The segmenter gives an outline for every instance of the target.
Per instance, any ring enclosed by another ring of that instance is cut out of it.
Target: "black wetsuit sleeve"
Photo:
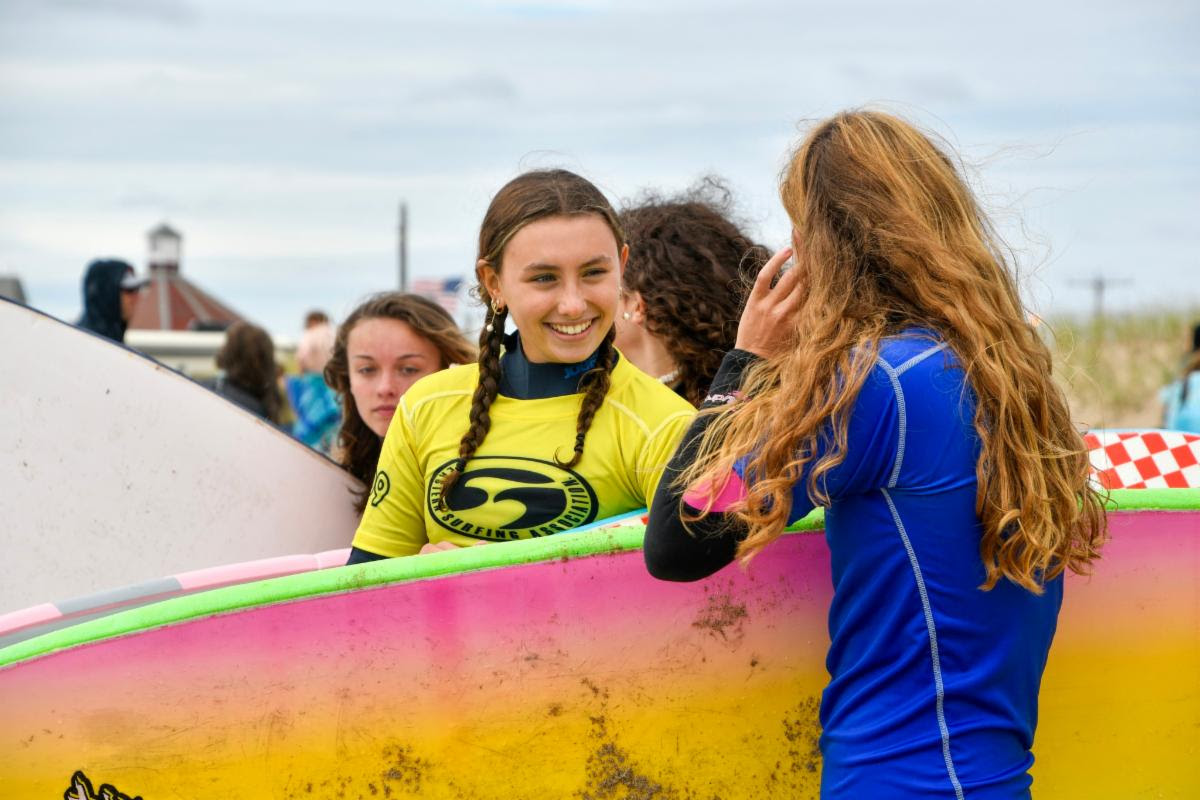
[[[733,561],[738,544],[746,533],[744,526],[731,516],[721,513],[711,513],[685,525],[681,517],[683,489],[675,485],[678,477],[694,460],[700,442],[713,415],[698,415],[688,429],[666,468],[651,503],[643,549],[647,570],[656,578],[675,581],[691,581],[706,577]],[[701,409],[731,403],[741,384],[743,373],[758,357],[746,351],[731,350],[724,357]]]
[[[346,565],[350,565],[386,559],[388,557],[355,547],[352,547]]]

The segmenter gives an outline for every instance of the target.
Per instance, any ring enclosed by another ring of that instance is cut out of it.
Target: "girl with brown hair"
[[[368,488],[355,498],[359,512],[365,508],[382,443],[400,398],[419,378],[453,365],[469,363],[475,359],[475,349],[464,337],[449,314],[434,302],[417,295],[395,292],[385,292],[369,297],[350,314],[337,331],[332,354],[324,368],[325,381],[337,394],[343,408],[343,417],[333,456]]]
[[[202,384],[246,410],[275,425],[282,422],[282,402],[277,381],[278,373],[273,340],[263,328],[244,321],[237,321],[225,331],[225,339],[214,360],[220,371],[217,376]]]
[[[676,453],[652,506],[644,548],[650,572],[673,581],[699,579],[737,558],[746,561],[817,505],[824,506],[834,588],[827,665],[831,677],[821,703],[822,798],[1028,797],[1039,684],[1062,600],[1064,571],[1086,572],[1106,536],[1103,503],[1091,486],[1086,449],[1051,374],[1051,356],[1026,320],[1002,246],[947,153],[908,123],[886,113],[844,112],[816,126],[795,152],[782,177],[781,195],[793,227],[793,247],[778,253],[761,271],[743,313],[734,350],[725,357],[702,412]],[[793,254],[796,266],[778,275]]]
[[[616,344],[634,365],[662,381],[694,405],[699,406],[724,354],[734,345],[738,319],[754,277],[771,254],[765,247],[754,243],[731,219],[729,190],[710,177],[681,196],[673,198],[643,197],[637,204],[622,211],[620,220],[629,242],[630,256],[622,278],[620,311],[616,321]]]
[[[476,268],[479,295],[488,309],[476,365],[427,377],[402,398],[386,438],[366,511],[355,537],[350,563],[479,543],[546,536],[646,505],[693,409],[661,383],[632,366],[612,345],[620,277],[628,252],[615,212],[600,191],[587,180],[562,169],[523,173],[503,187],[491,201],[481,227]],[[505,324],[510,317],[516,330],[506,337]]]

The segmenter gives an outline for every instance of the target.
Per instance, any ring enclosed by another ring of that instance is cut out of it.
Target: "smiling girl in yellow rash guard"
[[[503,187],[492,200],[481,226],[476,272],[480,297],[487,306],[487,323],[480,337],[479,364],[451,369],[421,379],[402,398],[387,434],[367,506],[354,540],[350,563],[465,545],[552,535],[598,519],[646,506],[694,409],[660,382],[635,368],[612,346],[621,272],[629,254],[615,213],[601,192],[588,181],[564,169],[523,173]],[[516,332],[505,337],[505,321],[511,316]]]

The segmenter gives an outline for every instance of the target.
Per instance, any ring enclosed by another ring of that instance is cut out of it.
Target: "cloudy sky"
[[[243,0],[0,0],[0,272],[20,275],[31,303],[68,320],[80,311],[79,280],[87,260],[117,255],[145,268],[145,232],[164,219],[184,233],[184,273],[278,335],[295,334],[305,309],[321,306],[341,318],[364,294],[396,285],[396,208],[403,198],[410,206],[410,269],[417,275],[451,275],[471,270],[478,224],[491,193],[522,168],[563,165],[589,176],[617,201],[650,187],[670,193],[709,173],[725,178],[749,227],[769,246],[784,244],[788,228],[775,196],[776,175],[804,123],[845,107],[870,104],[903,114],[947,138],[971,162],[982,198],[1019,254],[1028,298],[1043,313],[1088,308],[1092,295],[1074,282],[1099,274],[1127,282],[1108,296],[1109,305],[1200,305],[1200,24],[1195,0],[946,2],[633,2],[629,1],[406,3],[384,0],[247,2]]]

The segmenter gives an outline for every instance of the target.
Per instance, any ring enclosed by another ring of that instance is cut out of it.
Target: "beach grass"
[[[1150,308],[1129,312],[1113,312],[1100,317],[1063,315],[1049,318],[1040,325],[1054,356],[1056,378],[1066,391],[1075,422],[1090,428],[1129,428],[1158,427],[1162,422],[1161,388],[1178,377],[1183,358],[1190,351],[1192,326],[1200,322],[1199,308],[1167,309]]]

